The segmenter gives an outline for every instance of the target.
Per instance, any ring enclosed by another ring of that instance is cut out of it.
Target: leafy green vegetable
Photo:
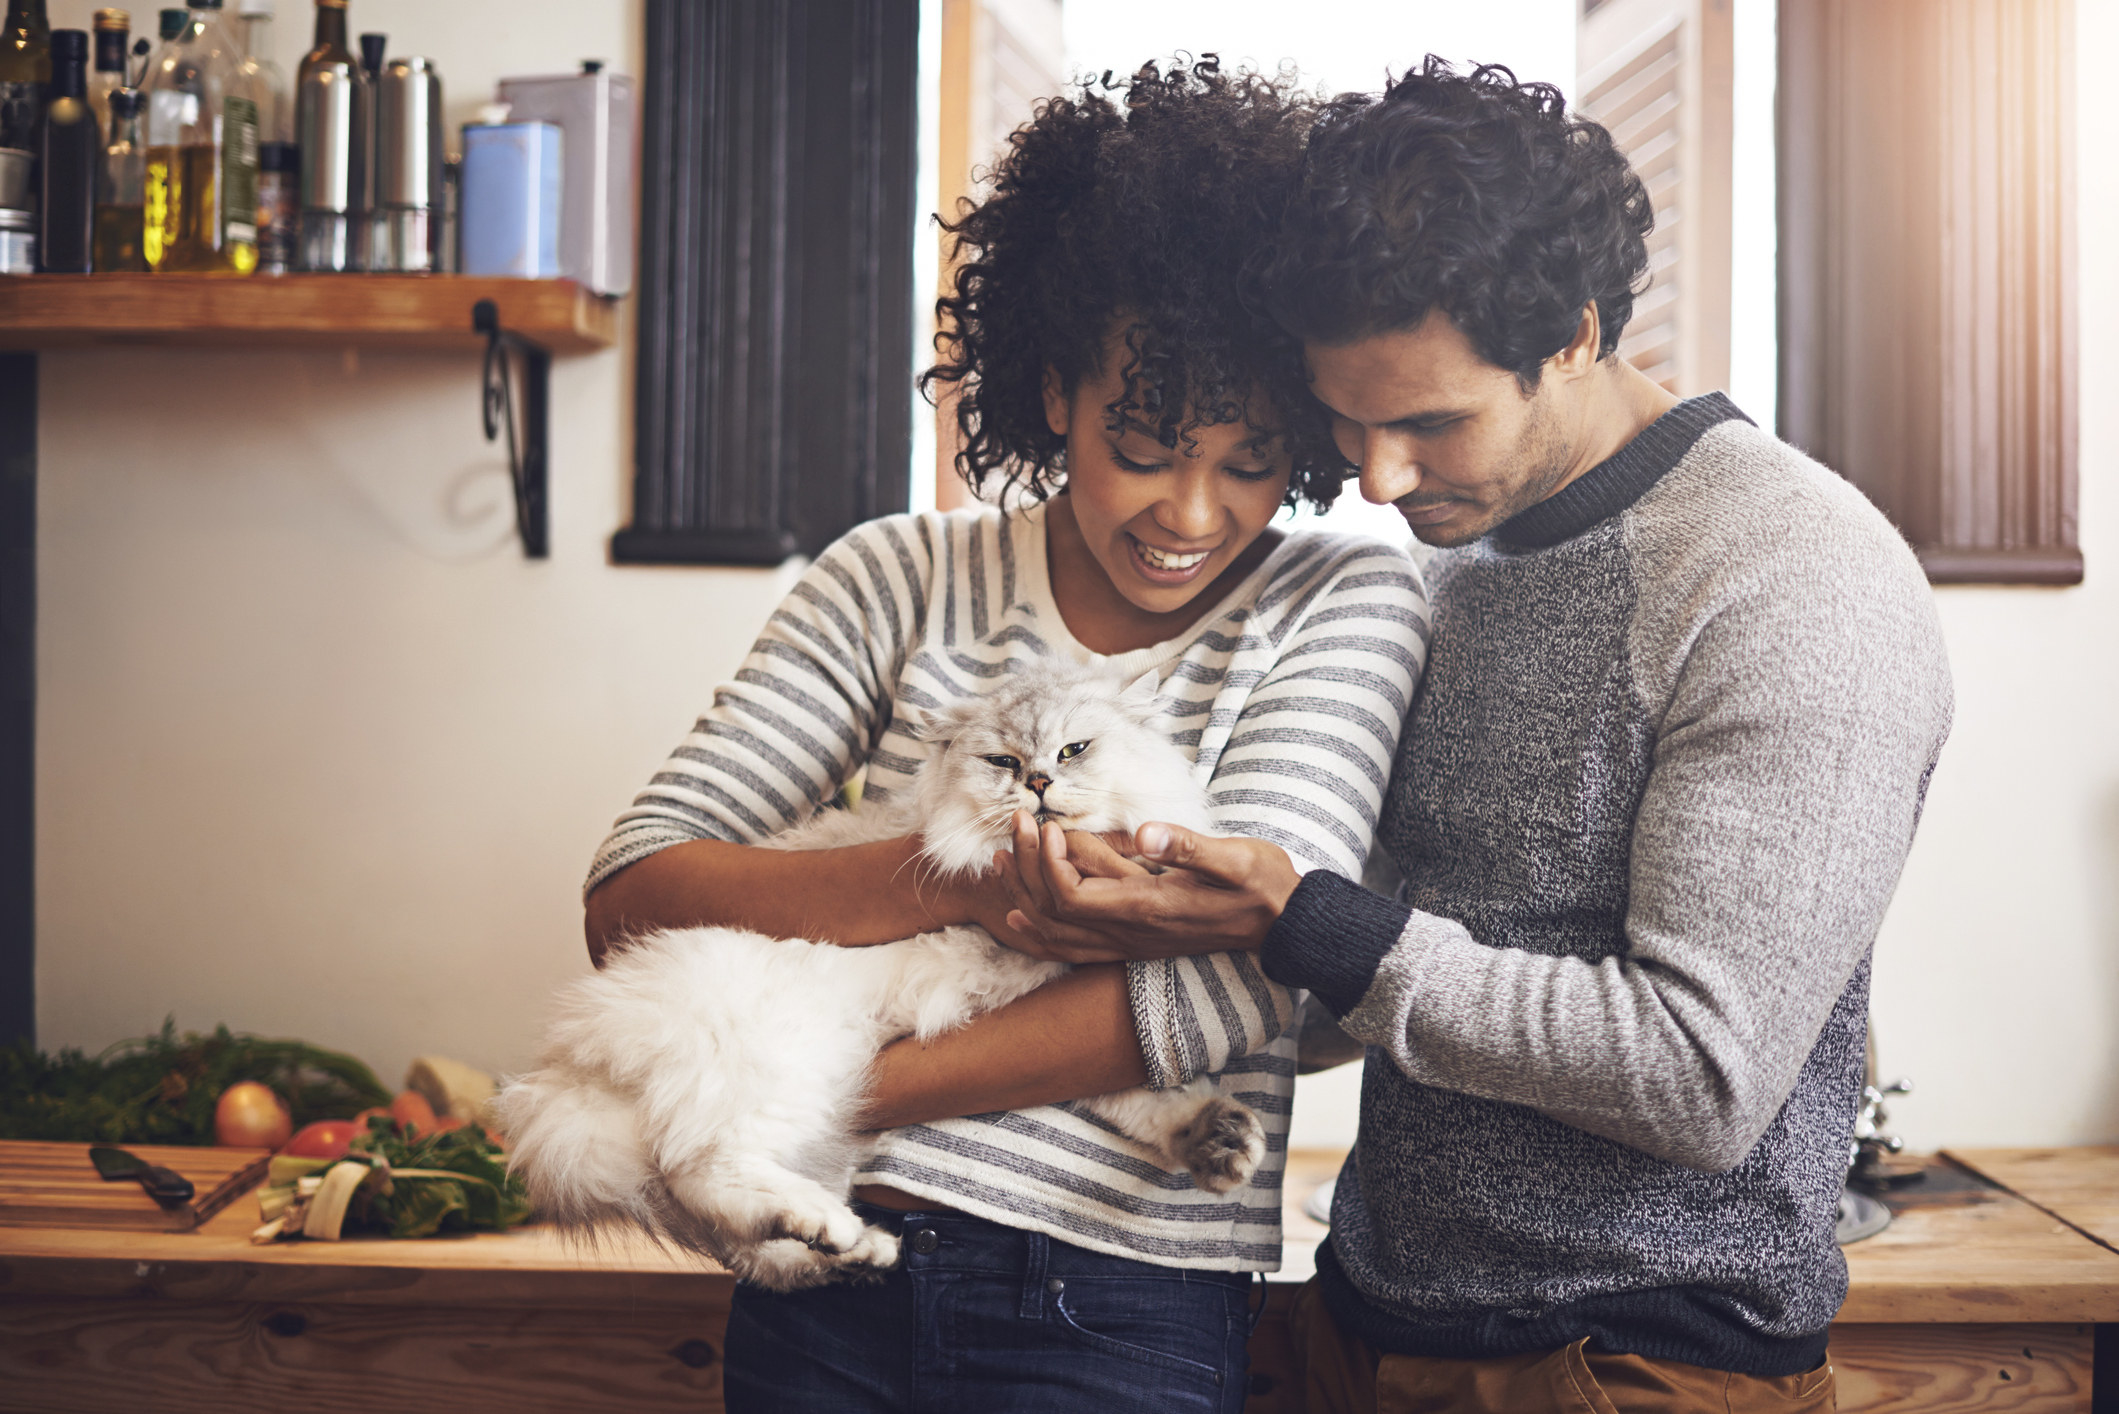
[[[497,1231],[526,1222],[532,1211],[521,1177],[508,1174],[504,1154],[476,1123],[446,1131],[408,1136],[404,1128],[388,1116],[371,1116],[367,1133],[354,1136],[347,1158],[372,1155],[385,1161],[391,1170],[388,1192],[379,1193],[364,1185],[349,1211],[347,1229],[387,1230],[394,1237],[417,1237],[471,1229]]]
[[[368,1066],[353,1057],[304,1043],[232,1033],[223,1023],[210,1034],[177,1033],[172,1016],[158,1034],[121,1042],[92,1057],[72,1048],[49,1056],[22,1042],[0,1048],[0,1138],[107,1143],[214,1144],[214,1109],[223,1091],[238,1081],[257,1079],[288,1100],[296,1129],[318,1119],[346,1117],[368,1107],[387,1105],[392,1097]]]

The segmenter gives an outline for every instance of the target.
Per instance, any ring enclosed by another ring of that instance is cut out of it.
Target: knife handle
[[[192,1182],[169,1168],[150,1164],[137,1176],[142,1188],[159,1203],[175,1203],[188,1201],[195,1196],[196,1188]]]

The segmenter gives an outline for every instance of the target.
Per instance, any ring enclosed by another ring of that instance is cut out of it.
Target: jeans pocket
[[[1084,1326],[1075,1311],[1069,1309],[1069,1292],[1062,1292],[1052,1302],[1056,1322],[1074,1340],[1090,1350],[1172,1373],[1195,1375],[1219,1387],[1225,1376],[1220,1366],[1091,1330]],[[1143,1323],[1128,1334],[1147,1335],[1147,1331]],[[1218,1340],[1221,1345],[1227,1344],[1225,1328]],[[1167,1320],[1155,1323],[1168,1326]]]

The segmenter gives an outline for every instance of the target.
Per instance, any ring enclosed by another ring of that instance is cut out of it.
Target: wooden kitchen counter
[[[580,1253],[545,1229],[407,1242],[367,1239],[251,1246],[256,1202],[247,1196],[191,1233],[0,1227],[0,1410],[68,1411],[150,1406],[162,1414],[209,1411],[428,1409],[532,1411],[718,1409],[720,1344],[733,1282],[724,1272],[636,1241]],[[1932,1193],[1905,1192],[1904,1209],[1886,1232],[1848,1250],[1853,1289],[1832,1334],[1842,1410],[2089,1410],[2094,1325],[2119,1322],[2119,1252],[2038,1202],[1993,1184],[2004,1162],[1985,1151],[1939,1162]],[[1253,1414],[1287,1410],[1285,1312],[1294,1280],[1272,1283],[1271,1308],[1254,1341]],[[1323,1227],[1299,1213],[1298,1202],[1338,1168],[1336,1154],[1298,1150],[1289,1160],[1288,1278],[1307,1274]],[[2084,1213],[2119,1182],[2119,1149],[2046,1193]],[[2025,1163],[2050,1178],[2063,1166],[2046,1157]]]

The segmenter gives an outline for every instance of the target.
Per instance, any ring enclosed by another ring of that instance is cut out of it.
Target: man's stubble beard
[[[1494,480],[1503,485],[1516,484],[1518,489],[1493,511],[1472,526],[1409,527],[1417,539],[1436,548],[1456,548],[1482,539],[1514,516],[1552,496],[1566,478],[1574,454],[1559,430],[1559,420],[1542,388],[1528,400],[1534,406],[1510,461],[1509,471]]]

